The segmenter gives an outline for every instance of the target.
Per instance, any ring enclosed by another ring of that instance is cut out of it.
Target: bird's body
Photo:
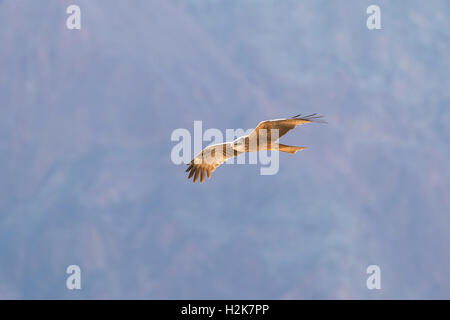
[[[323,122],[320,116],[314,114],[304,117],[298,115],[291,118],[269,120],[261,122],[258,125],[250,134],[240,137],[233,141],[208,146],[192,159],[186,171],[189,172],[188,178],[194,176],[193,181],[195,183],[200,176],[200,182],[204,181],[206,175],[210,178],[213,171],[227,160],[247,152],[253,152],[269,150],[276,150],[293,154],[300,150],[307,148],[305,147],[288,146],[278,143],[278,139],[297,126],[303,124],[311,122]]]

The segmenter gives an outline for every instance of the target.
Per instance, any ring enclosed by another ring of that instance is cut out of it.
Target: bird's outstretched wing
[[[278,119],[263,121],[258,124],[258,125],[248,136],[250,140],[255,139],[259,136],[268,136],[268,140],[270,140],[271,134],[271,130],[278,130],[278,139],[285,135],[285,134],[299,125],[312,122],[320,122],[325,123],[321,115],[313,114],[305,116],[301,116],[300,114],[290,118]],[[259,131],[266,130],[266,132],[262,133]]]
[[[233,149],[232,143],[224,143],[222,144],[217,144],[209,146],[204,149],[195,157],[191,161],[188,165],[186,172],[189,172],[188,179],[190,179],[193,175],[193,182],[195,183],[200,176],[200,181],[202,184],[206,176],[211,177],[211,173],[228,159],[236,156],[240,153]]]

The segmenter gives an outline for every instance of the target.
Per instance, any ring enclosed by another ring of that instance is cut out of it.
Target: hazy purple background
[[[0,298],[239,298],[295,299],[300,298],[450,298],[450,3],[445,0],[418,1],[182,0],[139,1],[83,0],[60,1],[0,0]],[[261,177],[258,165],[223,166],[203,185],[187,181],[183,166],[175,166],[170,159],[172,131],[177,128],[193,129],[193,120],[203,120],[204,128],[252,128],[261,120],[315,112],[325,115],[329,125],[304,125],[282,139],[286,144],[310,146],[294,156],[281,154],[279,174]],[[82,291],[68,291],[65,286],[67,265],[76,264],[82,268]],[[382,267],[382,290],[367,290],[365,268],[372,263]],[[366,28],[366,7],[371,4],[381,5],[382,30],[370,31]],[[81,6],[82,30],[66,30],[66,8],[70,3]]]

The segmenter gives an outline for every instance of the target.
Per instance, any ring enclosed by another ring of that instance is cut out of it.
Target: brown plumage
[[[300,114],[290,118],[269,120],[261,122],[258,125],[249,135],[240,137],[233,141],[220,144],[211,145],[202,150],[198,155],[194,157],[188,165],[186,172],[189,172],[188,179],[193,176],[194,183],[200,178],[201,184],[205,180],[206,174],[210,178],[213,171],[227,160],[246,152],[255,152],[265,150],[277,150],[293,154],[300,150],[307,148],[305,147],[288,146],[278,143],[278,139],[297,126],[307,123],[314,122],[324,122],[321,115],[313,114],[302,117]]]

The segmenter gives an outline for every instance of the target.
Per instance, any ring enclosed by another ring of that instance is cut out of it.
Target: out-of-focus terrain
[[[177,0],[144,1],[76,0],[82,11],[82,27],[80,31],[66,29],[66,7],[74,1],[0,0],[0,298],[208,298],[320,299],[324,298],[450,298],[450,147],[450,4],[446,1],[377,1],[382,11],[382,30],[369,31],[366,27],[366,8],[374,1],[266,1],[244,0],[211,1]],[[203,128],[252,128],[261,120],[315,112],[326,115],[327,125],[304,125],[283,138],[283,143],[310,147],[294,156],[281,153],[279,174],[261,177],[258,165],[225,165],[214,172],[212,179],[201,185],[187,181],[183,167],[172,164],[170,133],[177,128],[193,129],[193,120],[203,120]],[[65,286],[67,265],[78,264],[82,271],[82,291],[68,291]],[[365,268],[372,263],[382,267],[382,290],[367,290]]]

